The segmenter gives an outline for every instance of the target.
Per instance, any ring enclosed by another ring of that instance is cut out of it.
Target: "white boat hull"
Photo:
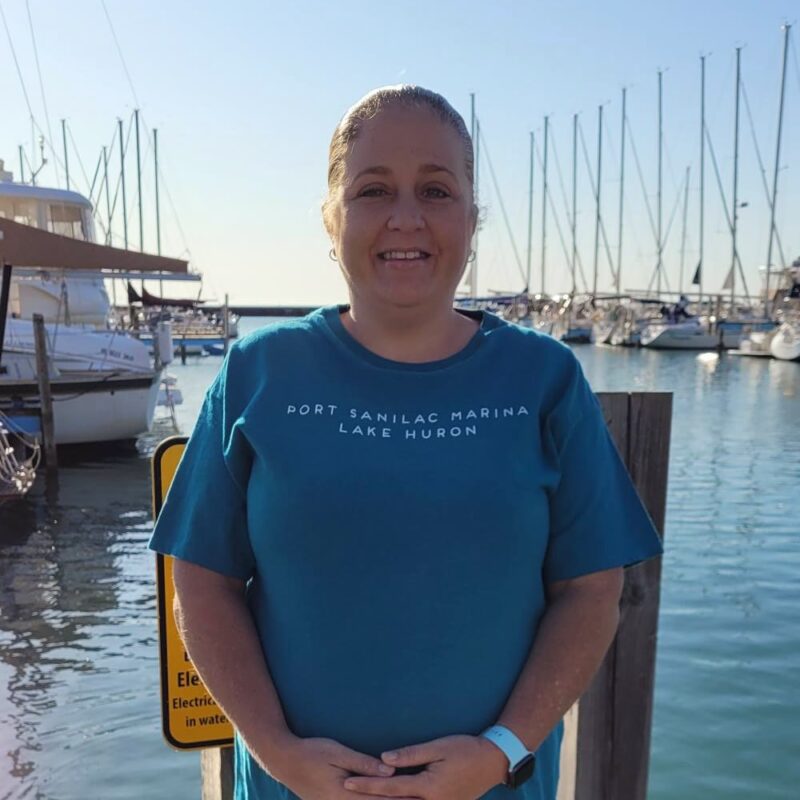
[[[151,429],[159,392],[160,372],[152,371],[146,374],[89,373],[51,378],[55,437],[57,445],[93,443],[133,439]],[[16,380],[3,377],[0,381],[0,408],[35,408],[39,406],[38,384],[30,380]]]
[[[147,345],[121,331],[96,330],[89,327],[57,325],[45,323],[48,356],[59,372],[124,370],[146,373],[152,370],[151,359]],[[7,325],[4,342],[4,351],[30,356],[35,356],[33,324],[30,320],[9,319]]]
[[[800,323],[783,323],[775,334],[770,343],[770,350],[774,358],[789,361],[800,361]]]

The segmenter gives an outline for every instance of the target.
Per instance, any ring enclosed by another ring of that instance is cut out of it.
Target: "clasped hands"
[[[333,740],[320,738],[296,739],[285,761],[286,768],[271,770],[273,775],[304,800],[356,800],[360,797],[381,800],[477,800],[505,779],[508,767],[507,757],[484,737],[456,735],[441,738],[383,753],[380,759],[352,750]],[[424,767],[413,775],[397,771],[409,767]]]

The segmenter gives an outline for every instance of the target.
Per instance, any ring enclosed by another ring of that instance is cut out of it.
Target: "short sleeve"
[[[196,425],[187,445],[155,525],[149,547],[158,552],[185,560],[223,574],[245,580],[253,574],[255,560],[250,544],[247,521],[246,494],[251,460],[249,447],[241,431],[239,419],[229,400],[230,355],[205,397]]]
[[[642,503],[607,428],[600,405],[585,378],[579,362],[571,355],[570,373],[565,390],[544,422],[545,445],[556,466],[558,480],[549,493],[550,524],[548,545],[543,572],[545,582],[564,580],[599,571],[634,564],[660,554],[662,550],[660,536]]]

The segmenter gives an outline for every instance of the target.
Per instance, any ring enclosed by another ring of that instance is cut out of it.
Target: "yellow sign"
[[[226,746],[233,744],[233,727],[206,689],[189,658],[179,634],[173,613],[174,588],[172,571],[174,558],[157,554],[157,605],[158,611],[161,678],[162,728],[165,739],[173,747],[183,750]],[[152,457],[154,519],[158,516],[187,442],[187,437],[171,437],[160,443]]]

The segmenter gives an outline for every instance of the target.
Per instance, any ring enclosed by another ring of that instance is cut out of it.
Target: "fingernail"
[[[398,760],[398,753],[395,751],[390,751],[383,754],[384,760],[392,762]]]
[[[381,775],[389,776],[393,774],[394,769],[390,766],[382,764],[377,768]]]

